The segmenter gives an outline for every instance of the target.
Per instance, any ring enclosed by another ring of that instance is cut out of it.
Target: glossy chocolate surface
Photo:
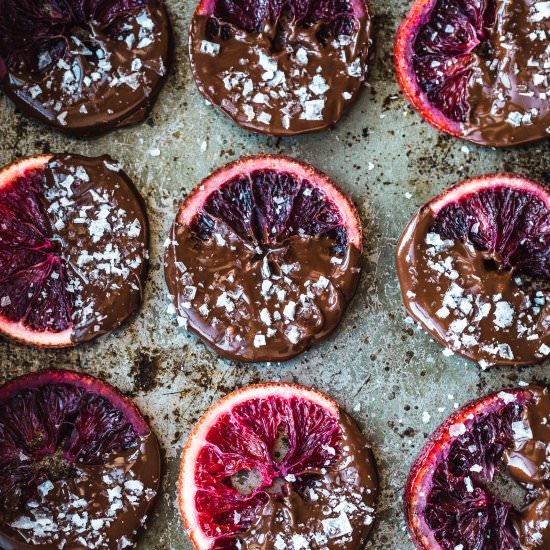
[[[0,546],[8,550],[27,550],[31,548],[39,548],[45,550],[75,550],[85,548],[116,550],[133,547],[136,535],[144,525],[149,511],[153,504],[160,485],[161,465],[160,449],[156,436],[152,433],[138,438],[132,449],[115,451],[106,463],[97,465],[71,464],[71,475],[65,479],[53,480],[47,479],[39,485],[31,497],[25,496],[18,488],[0,504]],[[46,471],[49,466],[54,469],[62,467],[62,457],[45,465]]]
[[[355,27],[351,34],[330,37],[322,44],[318,37],[324,28],[322,22],[306,27],[288,18],[277,22],[263,21],[261,32],[247,32],[213,16],[197,14],[192,19],[190,38],[190,56],[195,80],[202,94],[240,126],[256,132],[282,136],[322,130],[336,123],[356,98],[366,77],[368,51],[371,44],[371,26],[368,14],[354,21]]]
[[[547,3],[535,0],[519,0],[507,1],[494,1],[496,14],[489,40],[478,47],[473,56],[472,67],[474,71],[468,85],[469,120],[464,124],[464,136],[477,143],[509,146],[550,136],[550,50],[548,46],[550,38],[550,12]]]
[[[548,388],[536,387],[528,387],[533,397],[533,401],[524,408],[521,419],[513,423],[512,430],[514,441],[513,447],[506,450],[504,456],[504,462],[512,478],[519,482],[529,491],[528,498],[528,503],[519,513],[514,515],[516,527],[520,536],[521,548],[525,550],[537,549],[550,550],[550,463],[548,459],[548,448],[550,444],[550,396]]]
[[[356,289],[360,275],[361,253],[352,245],[347,245],[343,253],[334,252],[335,243],[332,239],[293,235],[276,245],[254,247],[221,221],[217,221],[212,238],[205,241],[199,238],[187,227],[177,223],[173,226],[165,260],[167,285],[175,303],[180,323],[188,327],[223,356],[240,361],[282,361],[294,357],[334,331]]]
[[[123,10],[119,16],[105,24],[93,20],[66,30],[67,35],[63,37],[63,55],[58,55],[58,47],[51,50],[35,45],[38,59],[32,59],[32,67],[27,54],[11,55],[5,62],[5,72],[0,66],[0,87],[23,113],[59,130],[76,136],[93,136],[115,128],[143,121],[154,103],[166,76],[170,59],[171,41],[171,29],[167,14],[161,0],[147,2],[135,2],[136,8]]]
[[[37,265],[28,269],[40,271],[44,262],[50,261],[52,266],[50,276],[56,295],[66,295],[67,310],[57,316],[64,321],[52,329],[72,329],[71,339],[75,344],[91,340],[116,329],[139,309],[141,304],[143,288],[147,276],[149,229],[143,201],[134,185],[118,164],[109,157],[89,158],[76,155],[56,155],[34,176],[38,178],[38,198],[44,218],[38,226],[43,228],[36,238],[43,240],[42,253],[36,260]],[[12,278],[0,284],[0,311],[9,317],[17,297],[10,293],[19,291],[17,280]],[[28,309],[36,309],[41,307],[39,302],[29,299]],[[24,220],[20,218],[17,223],[23,224]]]
[[[342,433],[338,460],[331,465],[316,471],[308,472],[312,479],[301,492],[296,491],[298,484],[288,481],[284,482],[278,493],[269,500],[259,515],[258,520],[249,531],[239,536],[238,540],[243,550],[279,550],[285,548],[315,548],[331,550],[359,550],[364,547],[375,518],[375,505],[378,489],[377,473],[373,455],[369,444],[354,422],[345,412],[341,412],[339,420]]]
[[[550,38],[550,13],[546,4],[535,0],[515,0],[507,3],[501,0],[495,2],[496,17],[488,44],[481,44],[475,53],[472,65],[474,72],[468,86],[468,102],[470,106],[470,119],[464,124],[464,136],[477,143],[497,145],[503,147],[550,136],[550,50],[547,45]],[[487,48],[491,54],[481,55]]]
[[[510,269],[497,269],[501,262],[496,254],[474,248],[473,243],[447,239],[434,229],[436,221],[430,208],[425,206],[411,221],[400,240],[397,251],[397,268],[404,302],[408,313],[438,341],[454,352],[477,362],[483,367],[494,365],[521,365],[539,362],[550,353],[550,304],[547,284],[538,285]]]
[[[148,223],[142,199],[134,185],[118,164],[108,157],[93,159],[72,155],[54,158],[47,173],[47,186],[46,197],[56,238],[63,243],[64,262],[68,272],[75,306],[73,317],[75,342],[83,342],[114,330],[138,310],[141,304],[148,264],[148,248],[149,234]],[[68,177],[73,175],[72,185],[68,186]]]

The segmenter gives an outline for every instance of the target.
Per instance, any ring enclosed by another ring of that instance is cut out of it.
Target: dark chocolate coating
[[[17,489],[8,497],[0,508],[0,547],[6,550],[30,550],[35,548],[43,550],[78,550],[92,547],[101,550],[117,550],[134,547],[136,535],[143,526],[156,499],[160,484],[161,472],[160,446],[153,432],[139,438],[135,447],[126,451],[116,450],[107,463],[98,465],[76,465],[74,474],[63,480],[54,480],[52,485],[36,492],[38,497],[34,504]],[[35,514],[44,518],[42,525],[34,519]]]
[[[506,147],[544,138],[550,136],[550,52],[548,45],[550,34],[550,16],[544,14],[544,3],[531,0],[513,0],[509,2],[497,3],[498,9],[489,40],[474,52],[472,64],[473,75],[468,84],[468,102],[470,109],[469,117],[463,128],[465,138],[479,144]],[[491,51],[489,55],[482,55],[482,49]]]
[[[479,363],[484,367],[495,365],[526,365],[540,362],[550,351],[549,313],[548,292],[531,290],[513,270],[499,270],[489,268],[500,260],[495,254],[477,249],[470,243],[448,240],[431,230],[435,220],[429,206],[424,208],[411,220],[397,247],[397,269],[404,302],[408,313],[426,329],[435,339],[458,354]]]
[[[233,360],[248,362],[283,361],[296,356],[334,331],[355,291],[360,277],[361,252],[350,243],[343,254],[334,253],[335,242],[330,239],[294,236],[288,238],[276,248],[258,252],[221,222],[216,225],[214,236],[206,242],[197,238],[189,228],[177,223],[173,226],[165,260],[165,273],[167,284],[181,322],[222,355]]]
[[[148,269],[149,245],[149,229],[144,203],[136,187],[116,162],[109,157],[88,158],[76,155],[54,155],[39,173],[41,180],[38,193],[46,220],[39,236],[44,242],[44,256],[37,259],[39,263],[56,256],[55,284],[60,286],[57,291],[66,295],[70,317],[65,328],[71,330],[71,340],[73,344],[85,342],[115,330],[137,312],[141,304]],[[0,295],[9,303],[10,292],[17,292],[18,285],[11,285],[8,280],[0,284]],[[17,221],[24,226],[24,218]],[[28,307],[34,308],[32,301]]]
[[[255,132],[281,136],[287,136],[322,130],[334,125],[356,99],[366,77],[368,52],[371,44],[371,30],[369,12],[355,21],[355,28],[351,35],[330,38],[325,45],[316,37],[322,25],[318,23],[308,28],[292,20],[273,23],[265,20],[262,32],[246,32],[228,23],[219,21],[231,37],[211,36],[208,31],[215,17],[196,13],[193,18],[190,33],[190,58],[194,77],[200,92],[227,116],[239,125]],[[278,40],[284,40],[284,48],[277,47]]]
[[[13,55],[3,60],[4,72],[0,66],[0,87],[24,114],[68,134],[79,136],[95,136],[113,129],[140,122],[145,119],[153,106],[164,82],[170,65],[172,42],[171,28],[167,13],[161,0],[152,0],[139,7],[124,11],[115,20],[116,25],[103,25],[91,20],[88,25],[77,32],[72,28],[65,38],[66,44],[63,54],[59,60],[48,63],[51,56],[49,52],[41,52],[37,65],[40,69],[42,57],[45,66],[39,70],[29,67],[28,62]]]
[[[533,394],[533,401],[524,408],[521,421],[517,425],[513,425],[514,445],[505,451],[504,462],[512,478],[532,490],[531,497],[525,507],[515,517],[515,524],[520,535],[521,549],[526,550],[550,550],[550,491],[548,487],[548,474],[547,449],[550,444],[550,397],[548,388],[538,387],[525,388]]]
[[[76,174],[73,186],[74,206],[69,206],[65,214],[65,227],[56,233],[64,244],[65,263],[71,272],[72,266],[78,266],[78,273],[72,272],[73,280],[83,279],[88,280],[80,288],[76,287],[76,304],[73,317],[73,342],[78,343],[85,342],[116,329],[137,312],[141,304],[147,275],[149,255],[149,227],[144,202],[134,184],[117,163],[108,157],[88,158],[76,155],[56,156],[50,164],[47,174],[49,188],[60,188],[60,183],[74,169],[84,168],[89,176],[89,181],[80,180]],[[102,219],[102,211],[108,214],[107,225],[96,224],[93,228],[79,219],[81,210],[89,207],[89,217],[96,213],[98,219]],[[89,315],[84,314],[89,308]]]

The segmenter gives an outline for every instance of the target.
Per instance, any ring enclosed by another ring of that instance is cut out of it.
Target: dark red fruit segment
[[[25,183],[19,186],[15,181],[5,188],[2,197],[2,202],[1,206],[3,214],[3,224],[8,222],[7,217],[12,213],[16,213],[19,219],[25,222],[24,230],[28,231],[31,235],[36,232],[38,243],[42,235],[48,233],[51,229],[40,195],[44,184],[43,175],[39,169],[31,169],[24,176]],[[8,230],[8,235],[15,230],[20,229],[20,224],[12,222]]]
[[[459,201],[445,206],[435,217],[434,230],[448,238],[472,242],[478,249],[496,252],[504,270],[513,268],[517,271],[550,280],[550,210],[541,198],[532,193],[504,186],[481,191],[463,198]]]
[[[51,260],[51,270],[33,276],[31,269],[31,286],[26,284],[26,290],[36,288],[36,293],[27,307],[26,314],[14,320],[25,319],[27,325],[38,331],[62,332],[72,325],[73,301],[66,291],[67,283],[62,263],[59,257]],[[9,294],[17,296],[17,293],[10,292],[9,283],[3,287]],[[39,278],[45,276],[46,280]]]
[[[64,454],[69,461],[87,464],[101,463],[104,458],[117,449],[127,449],[135,442],[136,436],[134,429],[126,420],[120,411],[106,409],[104,400],[91,395],[80,404],[80,416],[74,421],[74,429],[68,439]],[[101,438],[97,438],[97,434],[107,434]]]
[[[6,268],[0,276],[0,314],[15,322],[22,321],[35,331],[47,330],[57,332],[63,332],[71,326],[72,299],[67,295],[64,269],[54,244],[48,238],[52,233],[52,228],[47,215],[43,195],[46,182],[44,172],[34,169],[0,187],[0,211],[3,215],[0,225],[0,258]]]
[[[493,0],[483,0],[475,2],[464,0],[457,2],[449,0],[439,0],[430,15],[429,21],[422,26],[414,43],[413,67],[421,87],[425,90],[430,101],[448,117],[457,122],[467,122],[470,109],[468,101],[468,86],[473,73],[471,52],[487,40],[495,19],[495,6]],[[447,26],[453,27],[453,32],[445,32]]]
[[[0,171],[0,331],[16,340],[40,346],[62,347],[94,338],[117,327],[141,302],[141,290],[137,283],[145,277],[147,253],[147,221],[142,200],[131,182],[116,163],[107,157],[92,159],[68,155],[51,155],[20,160]]]
[[[0,543],[16,549],[35,545],[76,547],[86,541],[87,547],[100,543],[103,548],[115,550],[122,544],[129,545],[143,523],[158,488],[160,473],[160,461],[158,443],[144,419],[134,405],[113,388],[94,378],[68,371],[44,371],[18,378],[0,388]]]
[[[21,393],[0,405],[0,424],[4,430],[4,439],[0,439],[2,445],[12,449],[10,460],[2,463],[1,476],[0,498],[4,497],[24,480],[25,484],[39,484],[42,480],[40,470],[35,470],[32,466],[33,462],[55,453],[58,448],[62,449],[64,459],[71,463],[88,464],[102,464],[112,452],[128,449],[135,444],[139,436],[122,411],[116,409],[102,397],[84,392],[81,388],[63,384],[47,385]],[[20,463],[20,451],[16,456],[14,447],[23,452],[28,458]]]
[[[48,0],[38,3],[32,0],[3,0],[0,15],[0,86],[22,111],[44,123],[71,134],[84,136],[98,134],[112,128],[138,122],[144,118],[154,103],[166,74],[171,40],[169,22],[161,0]]]
[[[545,450],[550,438],[548,419],[550,412],[550,400],[547,388],[533,386],[494,393],[466,405],[448,418],[431,436],[412,468],[405,491],[405,509],[409,530],[416,545],[420,550],[481,549],[488,550],[545,548],[548,543],[548,507],[547,470]],[[495,495],[491,486],[497,471],[504,470],[527,491],[524,508],[516,509],[504,497]]]
[[[214,548],[235,547],[236,543],[235,534],[247,531],[256,521],[258,515],[269,499],[265,492],[249,496],[243,496],[234,490],[221,485],[215,487],[214,492],[210,489],[197,491],[196,504],[199,515],[200,525],[206,535],[218,539]],[[239,523],[235,524],[235,517],[239,517]]]
[[[307,2],[293,1],[286,4],[273,0],[265,2],[257,0],[217,0],[214,4],[214,15],[222,21],[228,22],[249,32],[261,31],[262,23],[268,20],[275,22],[279,21],[283,15],[306,27],[321,22],[332,25],[334,36],[340,34],[350,34],[354,27],[353,6],[349,0],[325,0],[318,2]]]
[[[39,189],[43,189],[44,183],[43,175],[36,169],[29,172],[4,186],[0,189],[0,255],[3,259],[2,266],[2,278],[7,278],[19,269],[38,264],[42,260],[46,260],[46,254],[54,248],[46,235],[51,233],[51,227],[40,199]]]
[[[280,242],[293,235],[326,236],[335,241],[338,252],[342,252],[347,245],[347,230],[343,225],[344,221],[337,209],[336,205],[326,200],[326,196],[306,180],[297,180],[292,174],[273,170],[260,170],[229,181],[210,195],[204,205],[204,214],[199,214],[191,227],[198,237],[203,239],[211,237],[215,219],[221,219],[230,226],[232,230],[252,244],[267,246]]]
[[[8,279],[17,272],[24,270],[24,269],[47,261],[47,252],[51,247],[49,242],[44,240],[43,235],[36,235],[34,230],[27,231],[27,227],[10,223],[7,213],[0,227],[0,262],[3,268],[2,280]],[[7,228],[7,232],[2,230]],[[33,241],[30,239],[37,239]]]
[[[438,129],[481,145],[499,147],[506,147],[547,138],[550,121],[550,112],[546,98],[546,68],[550,59],[544,38],[547,28],[544,4],[523,0],[504,4],[491,0],[415,0],[407,17],[398,30],[395,48],[395,61],[398,78],[406,96],[427,121]]]
[[[10,297],[10,302],[0,308],[0,314],[12,321],[17,322],[22,321],[33,330],[38,331],[62,332],[68,329],[71,325],[72,300],[67,294],[63,268],[60,259],[54,256],[49,256],[47,260],[19,271],[8,279],[0,280],[2,291],[5,295]]]

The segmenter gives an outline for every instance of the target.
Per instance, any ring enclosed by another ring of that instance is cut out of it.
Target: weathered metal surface
[[[167,455],[163,495],[139,548],[151,550],[191,549],[178,517],[176,494],[179,453],[194,423],[215,400],[236,387],[262,381],[283,380],[315,386],[340,401],[359,422],[373,442],[380,471],[382,493],[378,504],[379,520],[368,548],[405,550],[414,548],[406,535],[401,509],[401,494],[410,465],[428,435],[456,406],[491,390],[516,384],[518,380],[548,382],[547,363],[535,368],[482,370],[464,360],[442,355],[442,348],[406,319],[399,292],[393,257],[396,242],[414,209],[453,182],[491,171],[516,171],[550,183],[550,142],[507,151],[483,150],[439,134],[414,114],[400,93],[393,70],[392,43],[397,26],[409,6],[405,0],[371,0],[375,18],[375,50],[368,86],[349,115],[332,131],[285,140],[255,136],[233,125],[200,98],[191,77],[185,42],[194,0],[166,0],[174,22],[177,50],[175,66],[151,118],[144,124],[88,141],[67,138],[23,118],[4,98],[0,102],[0,164],[8,163],[18,156],[50,151],[93,155],[107,153],[118,159],[145,195],[152,227],[152,267],[142,312],[129,326],[106,338],[74,350],[42,351],[0,341],[0,383],[20,374],[46,367],[74,368],[100,376],[132,396],[150,419]],[[328,173],[356,201],[364,224],[366,243],[363,277],[358,294],[342,325],[330,339],[294,361],[281,365],[239,365],[220,359],[195,338],[180,330],[167,312],[168,301],[162,270],[163,243],[179,202],[204,177],[216,167],[242,155],[264,152],[285,153],[311,163]]]

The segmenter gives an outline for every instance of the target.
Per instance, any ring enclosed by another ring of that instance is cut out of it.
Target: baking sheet
[[[285,140],[255,136],[237,127],[201,99],[192,80],[186,48],[188,26],[194,7],[194,0],[166,0],[175,29],[177,50],[174,69],[149,121],[90,141],[66,138],[19,115],[5,98],[0,98],[0,165],[10,162],[17,156],[46,152],[71,152],[89,155],[109,154],[118,159],[145,196],[152,228],[152,266],[143,309],[133,322],[115,334],[74,350],[35,350],[0,341],[0,382],[45,367],[73,368],[104,378],[134,398],[160,437],[165,453],[166,474],[160,501],[138,548],[152,550],[188,550],[192,548],[178,516],[176,494],[179,453],[192,426],[210,405],[232,389],[252,383],[280,380],[315,386],[336,399],[356,418],[373,443],[381,478],[378,520],[367,548],[412,550],[401,512],[401,494],[410,465],[430,432],[457,406],[492,390],[513,386],[519,381],[549,383],[548,362],[534,368],[501,368],[483,372],[471,362],[442,355],[442,348],[407,319],[401,301],[393,258],[395,244],[409,218],[418,206],[451,184],[466,178],[494,171],[515,171],[550,184],[550,141],[508,151],[485,150],[439,134],[415,115],[399,91],[393,69],[392,42],[398,25],[408,9],[408,0],[373,0],[375,47],[367,88],[347,117],[332,131]],[[268,152],[287,154],[309,162],[326,172],[354,199],[363,220],[366,245],[363,276],[357,296],[337,332],[328,340],[297,359],[281,365],[240,365],[219,358],[195,338],[178,327],[167,311],[168,301],[162,270],[163,244],[179,203],[195,185],[217,167],[243,155]]]

